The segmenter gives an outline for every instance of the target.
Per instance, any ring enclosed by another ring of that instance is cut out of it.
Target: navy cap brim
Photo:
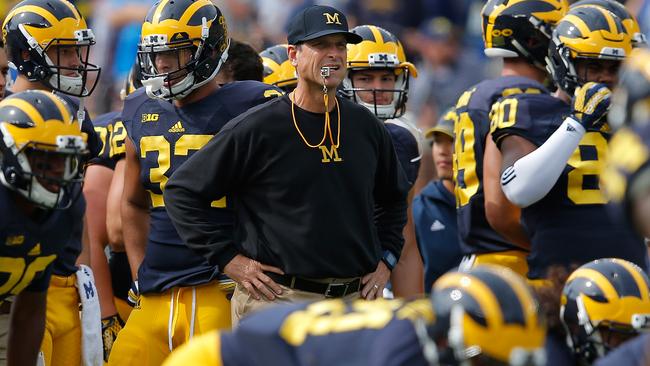
[[[363,38],[357,34],[350,32],[343,31],[339,30],[329,29],[315,33],[294,41],[288,40],[290,44],[297,44],[303,42],[309,41],[314,39],[328,35],[335,34],[342,34],[345,36],[347,43],[352,44],[357,44],[362,42]]]

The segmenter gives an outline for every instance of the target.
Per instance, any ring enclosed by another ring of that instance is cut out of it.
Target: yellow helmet
[[[408,94],[409,82],[409,76],[417,77],[417,70],[412,63],[407,62],[402,44],[395,35],[384,29],[373,25],[362,25],[354,28],[350,31],[362,37],[362,41],[357,44],[348,44],[347,66],[348,72],[342,83],[342,95],[368,108],[380,119],[390,119],[399,117],[404,114]],[[355,87],[350,76],[355,71],[370,69],[392,69],[396,76],[394,89],[366,89]],[[381,92],[393,92],[393,97],[391,103],[387,105],[380,105],[373,101],[373,103],[365,103],[355,94],[360,91]]]
[[[632,37],[633,47],[639,47],[647,43],[646,37],[641,31],[637,20],[625,6],[619,2],[614,0],[581,0],[571,5],[571,8],[593,5],[602,7],[613,13],[620,18],[627,31]]]
[[[621,61],[632,51],[632,43],[631,36],[623,25],[621,19],[611,12],[599,6],[582,6],[571,9],[562,19],[554,30],[547,61],[547,67],[557,85],[571,96],[576,87],[585,83],[578,75],[574,63],[576,59],[617,60]]]
[[[0,183],[17,192],[37,205],[50,209],[58,206],[65,197],[69,201],[73,198],[71,190],[75,184],[81,182],[78,172],[81,155],[86,153],[86,135],[82,133],[75,114],[64,100],[52,93],[43,91],[27,91],[10,95],[0,102],[0,146],[1,168]],[[52,168],[39,168],[40,165],[52,166],[54,159],[61,159],[60,171],[52,176]],[[36,154],[40,163],[32,167]]]
[[[297,86],[297,77],[296,70],[289,60],[287,51],[288,45],[284,44],[279,44],[269,47],[260,53],[264,68],[264,83],[276,86],[282,89],[286,92],[292,91]]]
[[[590,262],[580,267],[569,276],[563,290],[561,301],[560,318],[568,333],[567,342],[577,356],[591,362],[609,351],[603,331],[631,336],[637,335],[640,330],[650,329],[650,290],[648,277],[639,267],[632,263],[621,259],[606,258]]]
[[[95,37],[92,30],[88,28],[85,20],[74,5],[66,0],[24,0],[16,5],[5,18],[2,28],[3,36],[9,61],[14,64],[18,71],[30,81],[38,81],[50,88],[66,94],[81,97],[90,95],[94,89],[99,79],[100,68],[89,63],[90,46],[95,44]],[[59,65],[60,52],[63,47],[74,47],[79,59],[79,65],[74,67]],[[46,54],[50,47],[57,47],[57,57],[54,61]],[[71,71],[77,72],[78,76],[65,76]],[[22,52],[29,52],[29,58],[25,58]],[[88,81],[92,82],[91,86],[86,85]]]
[[[150,8],[142,26],[138,55],[142,71],[143,83],[149,96],[165,99],[183,99],[194,90],[213,80],[228,56],[229,39],[226,21],[220,9],[209,0],[177,0],[173,1],[159,0]],[[170,72],[161,72],[156,69],[155,59],[157,54],[169,52],[180,52],[185,50],[191,54],[189,62],[178,69]]]
[[[552,31],[552,27],[565,15],[569,8],[567,0],[489,0],[482,9],[482,31],[486,55],[490,57],[522,57],[532,64],[541,69],[545,69],[545,60]]]
[[[546,360],[544,348],[546,333],[545,322],[541,313],[537,300],[523,278],[507,268],[493,265],[482,265],[465,272],[451,272],[444,275],[436,281],[433,288],[432,299],[437,317],[436,324],[448,324],[448,344],[457,362],[464,363],[473,358],[483,359],[491,363],[518,365],[544,365]]]

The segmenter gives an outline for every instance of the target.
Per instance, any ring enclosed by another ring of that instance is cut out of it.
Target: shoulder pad
[[[509,135],[519,135],[529,140],[539,146],[554,132],[570,112],[569,106],[561,100],[548,94],[537,94],[526,93],[512,95],[499,99],[492,107],[490,111],[490,130],[496,143],[500,144],[502,138]]]

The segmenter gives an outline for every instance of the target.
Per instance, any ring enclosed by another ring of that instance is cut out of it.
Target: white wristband
[[[552,135],[540,146],[536,150],[517,160],[514,164],[503,171],[501,178],[501,185],[504,193],[511,202],[520,207],[526,207],[542,199],[554,186],[586,131],[583,126],[569,116]]]

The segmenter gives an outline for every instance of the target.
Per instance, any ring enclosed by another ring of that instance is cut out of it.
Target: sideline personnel
[[[272,301],[285,302],[341,297],[375,299],[382,291],[390,275],[390,269],[385,263],[396,263],[403,246],[402,230],[406,220],[406,198],[409,186],[396,157],[389,135],[382,123],[366,108],[336,96],[336,89],[346,75],[346,44],[361,41],[359,36],[348,31],[346,18],[339,10],[325,6],[312,6],[297,14],[290,23],[288,39],[288,56],[298,73],[298,84],[294,92],[250,110],[229,122],[216,137],[187,161],[169,180],[164,194],[168,212],[184,242],[208,258],[237,283],[233,300],[233,320]],[[216,224],[209,214],[209,201],[225,195],[231,200],[236,213],[235,228]]]

